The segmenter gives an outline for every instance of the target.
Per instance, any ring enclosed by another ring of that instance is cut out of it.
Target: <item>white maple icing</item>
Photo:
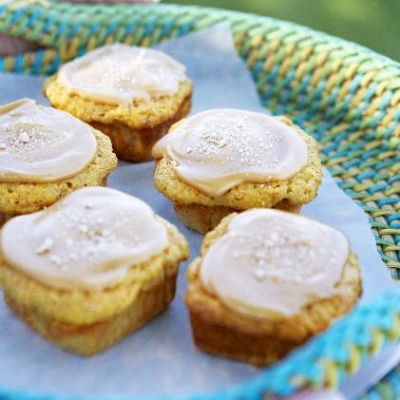
[[[246,313],[259,310],[275,311],[288,315],[296,314],[301,308],[314,300],[331,296],[335,291],[335,287],[341,276],[343,268],[349,255],[349,243],[345,235],[336,229],[305,217],[270,209],[256,209],[239,214],[230,222],[227,233],[217,240],[208,250],[204,257],[200,272],[200,279],[205,288],[215,294],[225,303],[233,308]]]
[[[16,217],[10,220],[3,226],[0,238],[0,248],[5,259],[13,267],[48,285],[68,289],[77,287],[91,289],[110,287],[122,281],[130,268],[148,260],[154,255],[159,254],[168,244],[167,230],[163,224],[155,218],[154,212],[147,204],[136,198],[112,189],[101,187],[79,189],[47,209],[36,213]]]
[[[36,104],[32,99],[23,99],[0,107],[0,182],[47,182],[70,177],[79,173],[93,160],[97,149],[97,143],[91,128],[65,112]]]
[[[219,196],[241,183],[246,181],[262,183],[270,180],[283,179],[290,177],[306,165],[308,154],[306,144],[296,130],[272,117],[263,114],[233,109],[218,109],[199,113],[181,122],[166,135],[157,142],[153,148],[153,158],[158,159],[166,155],[172,160],[172,165],[178,176],[183,180],[203,192],[212,196]]]
[[[76,93],[84,97],[108,103],[129,105],[133,99],[140,98],[149,99],[152,95],[159,96],[178,93],[180,82],[186,79],[186,67],[162,52],[156,50],[120,44],[112,44],[94,50],[62,66],[58,72],[57,79],[72,93]]]

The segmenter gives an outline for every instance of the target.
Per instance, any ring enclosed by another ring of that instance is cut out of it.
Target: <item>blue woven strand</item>
[[[312,76],[311,74],[307,74],[307,75],[303,77],[302,81],[300,83],[299,92],[302,93],[307,93],[306,89],[309,87]],[[298,103],[297,101],[297,106],[299,109],[303,109],[306,105],[307,96],[301,96],[299,99]]]
[[[376,202],[378,206],[380,208],[385,205],[395,204],[399,202],[399,199],[397,198],[388,198],[384,199],[378,199]]]
[[[326,102],[327,106],[332,107],[337,103],[337,98],[340,92],[341,88],[339,86],[334,88],[328,94]]]
[[[93,23],[89,28],[89,36],[91,36],[95,35],[98,31],[100,27],[100,24],[98,23]]]
[[[78,32],[81,28],[82,27],[81,23],[76,23],[71,27],[69,27],[68,36],[71,40],[72,39],[76,36]]]
[[[321,152],[322,154],[326,155],[330,154],[334,149],[335,151],[336,145],[335,143],[334,143],[330,145],[325,147]]]
[[[84,45],[80,45],[76,53],[76,57],[80,57],[84,55],[86,52],[86,46]]]
[[[385,117],[386,113],[386,112],[379,110],[381,111],[376,112],[376,113],[373,118],[370,119],[369,123],[369,127],[372,128],[376,128],[381,120]]]
[[[393,116],[393,120],[397,123],[399,123],[400,121],[400,110],[396,112]]]
[[[399,175],[395,175],[391,177],[388,179],[388,183],[392,184],[398,181],[400,181],[400,173]]]
[[[20,9],[16,9],[12,14],[11,19],[11,23],[13,24],[17,24],[19,19],[24,16],[26,12],[26,8],[18,8]]]
[[[400,397],[400,378],[398,370],[393,370],[388,376],[389,379],[388,379],[391,385],[392,390],[394,390],[393,395],[394,393],[394,398],[397,399]]]
[[[367,394],[367,395],[362,397],[362,400],[382,400],[382,399],[379,393],[374,389],[372,391]]]
[[[51,30],[55,20],[54,15],[50,14],[47,17],[45,22],[43,26],[43,31],[46,32],[50,31]]]
[[[367,189],[367,191],[369,194],[373,194],[380,191],[385,190],[389,187],[388,186],[387,184],[380,184],[378,185],[374,185],[374,186]]]
[[[56,54],[51,65],[49,70],[49,74],[53,74],[58,71],[59,68],[61,64],[61,58],[59,54]]]
[[[364,98],[365,102],[364,104],[369,105],[371,101],[374,97],[376,95],[377,87],[378,89],[378,85],[377,83],[373,83],[368,89],[365,94]]]
[[[396,213],[394,214],[393,214],[387,217],[387,221],[390,222],[394,221],[392,220],[400,219],[400,213]],[[400,199],[399,200],[400,202]]]
[[[310,120],[315,116],[315,114],[310,112],[304,112],[298,115],[294,115],[292,116],[293,120],[293,122],[300,126],[304,128],[304,124]],[[318,129],[311,133],[316,138],[318,138],[318,136],[323,129],[323,125],[320,125]]]
[[[264,62],[265,64],[264,60],[260,60],[256,62],[252,69],[252,71],[255,77],[259,77],[259,75],[263,72]],[[255,80],[258,81],[258,79]]]
[[[357,175],[357,180],[359,181],[363,181],[363,180],[372,178],[376,175],[375,171],[368,171]]]
[[[18,73],[22,73],[23,72],[24,60],[24,55],[22,54],[18,54],[15,59],[15,63],[14,72]]]
[[[351,144],[352,145],[346,148],[346,149],[342,151],[338,151],[336,154],[340,157],[348,155],[349,152],[355,152],[359,150],[363,150],[363,154],[365,150],[364,151],[365,144],[360,142],[355,142]],[[342,165],[346,168],[345,164]]]
[[[377,155],[381,154],[382,150],[378,148],[379,149],[374,149],[370,151],[368,151],[361,155],[361,159],[366,160],[370,159],[374,159]]]
[[[267,98],[270,98],[272,94],[275,90],[275,86],[274,84],[276,80],[280,70],[280,65],[274,65],[268,75],[267,80],[268,85],[267,86],[268,89],[264,93]]]
[[[144,36],[151,36],[152,33],[156,24],[156,20],[151,20],[153,21],[149,21],[144,27]]]
[[[66,34],[68,25],[69,24],[65,21],[61,21],[58,26],[57,33],[57,37],[62,37]]]
[[[41,14],[39,11],[35,10],[31,13],[31,14],[28,20],[27,26],[30,27],[34,27]]]
[[[128,36],[132,34],[137,27],[137,23],[138,22],[134,21],[128,25],[127,26],[125,29],[125,35]]]
[[[44,52],[43,50],[39,50],[36,55],[34,63],[32,69],[32,73],[36,75],[39,74],[42,65],[42,61],[44,56]]]
[[[174,26],[174,22],[172,19],[167,21],[162,25],[161,32],[161,36],[168,36],[168,35],[173,28]]]
[[[107,35],[108,35],[112,36],[115,32],[117,29],[119,25],[118,23],[114,23],[110,24],[110,25],[107,30]]]
[[[396,162],[400,162],[400,157],[398,157],[396,158],[391,160],[387,160],[380,163],[375,164],[375,169],[377,169],[377,170],[393,166],[394,165],[396,165]]]
[[[386,109],[389,105],[393,97],[392,93],[387,93],[380,101],[379,109],[386,112]]]
[[[179,30],[179,36],[183,36],[189,33],[193,28],[193,23],[194,22],[190,21],[180,27]]]
[[[361,82],[364,77],[360,74],[359,74],[355,76],[349,86],[349,94],[350,94],[354,95],[358,90]]]
[[[344,169],[348,169],[352,167],[354,167],[360,164],[361,161],[357,159],[356,159],[343,163],[342,165]],[[343,156],[349,152],[347,151],[345,152],[343,152],[342,155]]]
[[[385,128],[385,133],[383,134],[383,138],[388,139],[390,139],[392,137],[393,133],[397,126],[397,124],[393,123],[392,124],[392,125],[386,129]]]

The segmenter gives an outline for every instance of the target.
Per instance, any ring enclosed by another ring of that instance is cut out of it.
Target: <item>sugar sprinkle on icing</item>
[[[24,99],[0,107],[0,181],[11,182],[48,182],[76,175],[86,167],[94,158],[97,147],[96,139],[91,129],[85,124],[66,113],[49,107],[40,106],[30,99]]]
[[[304,141],[294,129],[272,117],[263,114],[231,109],[220,109],[207,111],[194,115],[180,124],[167,135],[157,142],[153,149],[153,157],[158,159],[166,155],[171,160],[171,164],[181,179],[213,197],[221,195],[233,187],[245,181],[264,183],[274,179],[286,179],[297,172],[306,165],[308,156],[307,147]]]
[[[126,275],[129,269],[147,260],[154,255],[160,253],[168,244],[167,232],[165,226],[155,218],[154,213],[148,205],[136,198],[109,188],[95,187],[77,190],[52,206],[43,211],[14,218],[4,225],[0,243],[4,255],[11,265],[50,285],[64,288],[81,287],[90,289],[108,287],[120,282]]]
[[[239,310],[258,309],[277,311],[288,315],[295,314],[313,298],[325,298],[335,293],[335,286],[340,278],[349,254],[349,241],[340,231],[318,222],[301,216],[270,209],[255,209],[239,214],[230,222],[227,233],[218,239],[208,250],[204,257],[200,272],[201,281],[206,288],[216,294],[227,304]]]
[[[186,67],[162,52],[156,50],[117,43],[98,48],[66,64],[60,68],[57,78],[69,92],[78,94],[83,97],[108,103],[127,105],[131,104],[134,99],[148,99],[152,96],[160,96],[178,93],[180,81],[187,80],[186,73]]]

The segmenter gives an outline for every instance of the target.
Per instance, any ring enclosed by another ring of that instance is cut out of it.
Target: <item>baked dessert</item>
[[[260,366],[268,365],[282,358],[288,353],[328,327],[352,308],[362,294],[360,270],[356,257],[350,250],[349,242],[344,234],[331,227],[299,215],[272,209],[254,209],[226,217],[215,229],[206,235],[201,250],[200,256],[191,263],[188,270],[189,285],[186,294],[186,303],[189,310],[194,342],[202,350],[217,356],[230,358]]]
[[[322,171],[317,142],[285,117],[272,117],[263,114],[234,109],[217,109],[199,113],[174,125],[166,136],[156,143],[153,149],[153,156],[157,164],[154,176],[154,187],[174,203],[176,214],[185,225],[201,233],[205,233],[217,225],[223,217],[232,212],[237,212],[256,207],[276,208],[294,212],[298,212],[302,205],[314,199],[322,178]]]
[[[147,204],[136,198],[109,188],[98,187],[79,189],[43,211],[13,218],[2,227],[0,239],[0,280],[3,286],[5,301],[11,310],[45,339],[71,352],[83,355],[92,355],[110,346],[148,322],[152,318],[166,309],[174,298],[178,264],[189,256],[187,242],[174,226],[155,214]]]
[[[171,125],[187,115],[191,107],[192,84],[186,75],[184,66],[160,51],[121,44],[112,44],[97,49],[62,66],[56,75],[49,78],[44,84],[44,92],[53,106],[59,109],[65,110],[108,135],[111,139],[114,150],[119,159],[138,162],[151,159],[151,149],[154,143],[167,132]]]
[[[86,186],[96,186],[105,184],[107,177],[117,166],[117,159],[112,150],[111,143],[108,137],[65,112],[36,104],[33,100],[23,99],[0,107],[0,225],[11,216],[37,211],[52,204],[67,194],[79,188]]]

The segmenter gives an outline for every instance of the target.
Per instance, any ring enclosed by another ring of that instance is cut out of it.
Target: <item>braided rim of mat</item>
[[[0,58],[0,71],[46,75],[54,73],[62,63],[106,43],[117,42],[147,46],[222,22],[230,23],[238,53],[246,62],[256,83],[261,102],[275,114],[287,114],[321,143],[322,160],[343,190],[368,213],[378,249],[394,280],[399,281],[400,253],[400,122],[400,64],[353,43],[294,24],[262,16],[195,6],[157,5],[73,5],[66,3],[52,3],[46,0],[17,0],[12,3],[0,5],[0,33],[38,44],[42,49],[14,56]],[[289,395],[302,388],[337,388],[349,374],[354,373],[373,355],[384,349],[387,344],[400,339],[400,291],[392,290],[381,295],[375,301],[362,304],[330,329],[287,357],[284,361],[262,371],[256,379],[218,393],[195,399],[259,399],[270,394]],[[8,392],[0,388],[0,399],[42,399],[43,395],[34,393]],[[396,368],[366,398],[377,390],[390,391],[391,383],[398,372]]]

